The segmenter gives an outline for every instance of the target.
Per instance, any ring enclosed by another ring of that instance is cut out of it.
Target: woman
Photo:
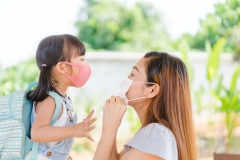
[[[121,83],[122,90],[120,93],[121,98],[113,96],[109,99],[106,102],[103,113],[103,118],[102,135],[93,160],[197,160],[195,137],[193,122],[190,89],[188,75],[186,67],[180,59],[165,53],[153,51],[146,54],[143,58],[139,59],[133,67],[132,71],[126,80]],[[116,135],[123,116],[127,108],[126,103],[134,108],[138,115],[142,126],[130,141],[124,145],[124,149],[118,154],[116,147]]]

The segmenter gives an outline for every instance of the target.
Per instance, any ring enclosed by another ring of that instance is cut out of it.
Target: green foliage
[[[103,93],[100,95],[101,94],[89,95],[83,90],[84,91],[79,91],[77,95],[77,97],[75,97],[74,105],[75,103],[76,105],[77,106],[81,106],[79,109],[79,107],[75,107],[76,113],[80,113],[80,112],[84,113],[84,116],[87,116],[90,112],[90,111],[94,109],[95,110],[95,114],[98,114],[98,111],[99,113],[101,108],[99,108],[100,103],[98,102],[100,102],[100,98],[103,97],[104,94]]]
[[[236,47],[240,45],[236,40],[236,34],[233,33],[239,28],[240,20],[240,0],[226,0],[226,2],[224,3],[218,3],[214,5],[215,10],[214,13],[209,13],[206,17],[205,19],[200,20],[200,28],[198,32],[193,36],[189,35],[190,34],[185,34],[182,38],[186,39],[191,47],[191,48],[200,50],[204,50],[205,48],[205,42],[207,39],[212,46],[222,37],[226,38],[226,42],[225,49],[223,49],[227,52],[232,52],[234,51]]]
[[[234,50],[235,56],[235,60],[240,61],[240,25],[239,25],[235,27],[232,34],[233,41],[236,42],[237,45],[236,46]]]
[[[228,139],[228,143],[227,144],[230,148],[233,142],[233,131],[237,126],[236,120],[239,115],[240,109],[240,92],[237,88],[237,80],[239,79],[240,75],[240,66],[236,68],[234,73],[231,79],[231,82],[228,88],[222,85],[219,86],[219,91],[218,89],[213,91],[213,93],[215,96],[217,100],[221,102],[221,105],[216,105],[216,111],[218,112],[225,113],[225,122],[228,132],[228,136],[227,134]]]
[[[0,92],[0,96],[3,96],[8,94],[16,90],[27,88],[28,83],[32,81],[36,81],[38,79],[39,75],[39,70],[36,65],[35,60],[32,58],[27,61],[23,62],[20,62],[19,64],[9,67],[2,71],[1,70],[0,83],[0,87],[1,85]]]
[[[81,9],[79,20],[75,24],[75,25],[79,31],[78,38],[82,40],[86,45],[89,48],[96,50],[111,50],[136,51],[159,50],[170,50],[169,36],[167,32],[166,28],[162,21],[160,16],[157,11],[153,6],[148,3],[138,2],[132,7],[128,7],[123,1],[111,0],[85,0],[86,6]]]
[[[224,120],[228,132],[227,135],[227,144],[226,142],[227,149],[230,149],[233,143],[233,132],[236,127],[236,120],[239,115],[240,111],[240,92],[237,88],[237,82],[240,77],[240,66],[237,67],[231,79],[230,85],[226,87],[223,84],[223,79],[224,75],[220,74],[219,71],[220,57],[226,41],[224,38],[220,38],[213,47],[211,45],[208,40],[206,43],[206,50],[208,54],[208,60],[206,70],[206,78],[208,82],[207,86],[200,85],[200,88],[194,88],[192,83],[193,95],[194,101],[197,107],[197,113],[200,114],[202,110],[206,109],[210,110],[214,110],[214,112],[222,113],[225,115]],[[179,49],[182,53],[183,60],[186,64],[188,69],[194,68],[190,64],[186,51],[183,49]],[[210,102],[207,106],[202,103],[205,95],[210,96]],[[180,48],[184,48],[184,45],[180,45]],[[193,83],[194,76],[193,77],[191,81]],[[186,44],[185,47],[186,49]]]
[[[213,48],[211,48],[211,45],[209,41],[206,41],[206,51],[207,51],[209,55],[207,67],[207,77],[209,81],[211,81],[213,76],[216,76],[217,74],[217,72],[219,67],[220,55],[222,51],[225,44],[226,39],[222,38],[221,39],[217,41]]]
[[[136,133],[139,129],[141,127],[141,123],[140,123],[139,119],[137,120],[138,117],[136,113],[132,107],[128,107],[127,118],[127,119],[129,123],[130,130],[132,133]]]

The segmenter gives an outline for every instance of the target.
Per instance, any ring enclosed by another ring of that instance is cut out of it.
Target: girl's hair
[[[188,74],[187,69],[184,63],[180,59],[165,53],[153,51],[152,52],[146,53],[144,57],[147,59],[146,66],[146,73],[148,82],[154,82],[160,85],[160,92],[153,100],[147,111],[144,124],[142,125],[144,126],[155,122],[163,124],[171,130],[175,137],[178,149],[178,156],[179,160],[197,160],[197,155],[194,124],[192,114],[192,110],[190,88]]]
[[[54,86],[58,83],[58,81],[52,77],[52,69],[58,62],[63,61],[67,61],[69,62],[72,57],[75,57],[85,55],[85,48],[83,43],[77,38],[71,35],[65,34],[63,35],[54,35],[44,38],[39,44],[36,53],[36,61],[37,65],[40,70],[39,82],[35,90],[28,93],[27,98],[30,100],[37,101],[41,101],[45,99],[48,95],[49,90],[56,90]]]

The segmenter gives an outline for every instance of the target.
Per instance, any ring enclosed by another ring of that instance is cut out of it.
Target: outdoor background
[[[16,90],[26,88],[29,81],[38,80],[39,71],[35,63],[35,53],[38,43],[47,36],[55,34],[72,34],[83,41],[87,49],[86,58],[92,69],[92,74],[85,86],[79,89],[70,88],[68,94],[73,100],[75,109],[80,121],[89,113],[91,109],[95,109],[98,120],[96,124],[97,128],[91,133],[95,140],[94,144],[83,138],[75,139],[71,154],[74,160],[78,159],[88,160],[92,159],[95,150],[101,133],[102,110],[105,101],[109,96],[117,94],[121,80],[128,75],[137,59],[141,58],[146,52],[154,50],[167,52],[183,59],[187,66],[190,75],[195,125],[197,139],[199,160],[212,160],[213,153],[240,153],[240,85],[239,81],[240,71],[240,0],[170,0],[166,1],[160,0],[134,0],[130,1],[114,0],[73,0],[69,1],[59,0],[38,0],[34,1],[28,0],[0,0],[0,97]],[[136,114],[130,106],[124,118],[118,133],[118,146],[119,150],[123,149],[123,145],[129,140],[140,127],[140,123]]]

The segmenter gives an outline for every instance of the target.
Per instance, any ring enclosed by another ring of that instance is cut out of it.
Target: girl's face
[[[67,74],[74,77],[75,76],[79,75],[80,71],[77,67],[65,64],[66,68],[65,66],[66,70],[66,74]],[[73,57],[70,59],[70,63],[77,64],[85,64],[85,57],[84,55],[82,56],[77,57]]]
[[[139,59],[133,67],[131,72],[129,76],[127,77],[132,80],[133,80],[133,83],[136,82],[147,82],[146,74],[145,69],[145,65],[146,59],[142,58],[140,59]],[[148,87],[143,83],[136,83],[136,84],[132,84],[127,93],[126,94],[126,95],[129,100],[141,97],[146,97],[148,92]],[[138,104],[146,101],[146,99],[140,99],[138,100],[131,101],[130,100],[129,105],[133,106],[134,104]]]
[[[81,71],[80,70],[80,69],[75,66],[68,64],[62,63],[64,62],[60,62],[58,63],[57,64],[55,68],[54,66],[53,74],[54,78],[58,80],[58,81],[67,86],[76,86],[71,80],[64,75],[65,74],[66,74],[73,77],[78,76]],[[70,59],[70,63],[77,64],[85,64],[85,56],[79,56],[77,57],[73,57]]]

